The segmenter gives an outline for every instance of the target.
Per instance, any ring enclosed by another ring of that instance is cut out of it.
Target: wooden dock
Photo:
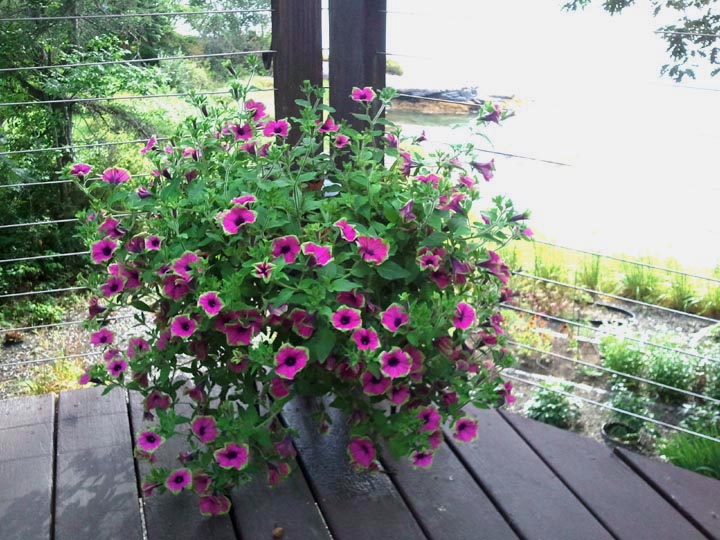
[[[720,539],[720,482],[621,450],[614,450],[580,436],[504,412],[469,410],[480,422],[480,440],[470,444],[449,443],[441,447],[430,470],[415,471],[405,462],[383,462],[387,474],[358,474],[349,468],[344,449],[347,436],[338,417],[329,435],[320,435],[306,408],[294,403],[285,409],[284,420],[297,430],[298,462],[289,480],[272,489],[258,481],[233,492],[231,514],[211,519],[201,517],[193,494],[140,496],[138,479],[146,472],[147,463],[134,461],[132,434],[142,427],[141,401],[118,390],[103,397],[99,388],[64,392],[57,398],[49,395],[0,401],[0,540],[184,540],[260,540],[278,538],[289,540],[415,540],[512,539],[579,540],[610,539],[646,540]],[[159,462],[174,469],[179,446],[168,440],[158,452]]]

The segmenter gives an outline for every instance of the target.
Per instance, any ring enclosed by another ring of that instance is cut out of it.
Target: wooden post
[[[330,48],[329,65],[330,105],[336,109],[336,122],[343,119],[356,128],[362,127],[362,123],[353,117],[352,113],[360,112],[358,105],[350,99],[351,90],[354,86],[361,87],[370,86],[376,89],[385,87],[386,17],[386,0],[330,0],[329,5]]]
[[[321,0],[272,0],[272,41],[271,48],[276,51],[273,58],[275,91],[275,114],[277,119],[298,115],[298,108],[294,100],[303,97],[299,91],[303,81],[308,80],[315,86],[322,86],[323,81],[322,72]]]

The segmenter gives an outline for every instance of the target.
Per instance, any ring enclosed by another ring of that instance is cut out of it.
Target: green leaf
[[[444,233],[437,231],[431,234],[423,240],[420,244],[421,246],[430,247],[434,247],[442,245],[448,237]]]
[[[361,285],[355,282],[345,279],[340,279],[333,281],[329,289],[334,292],[343,292],[350,291],[356,289],[360,289]]]
[[[307,344],[313,356],[319,361],[324,361],[328,356],[332,350],[336,342],[337,337],[335,332],[329,326],[324,326],[317,330]]]
[[[392,261],[387,261],[377,268],[378,274],[385,279],[390,280],[397,280],[404,279],[410,276],[410,272],[403,267]]]
[[[154,311],[149,305],[144,302],[140,300],[135,300],[130,304],[134,307],[139,310],[147,312],[152,312]]]

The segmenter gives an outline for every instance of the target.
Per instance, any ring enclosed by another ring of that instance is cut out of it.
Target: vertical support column
[[[336,120],[344,119],[357,129],[362,124],[351,115],[358,112],[358,106],[350,98],[352,87],[370,86],[376,89],[385,87],[385,57],[386,45],[386,0],[329,0],[330,53],[329,60],[330,92],[330,103],[336,110]]]
[[[300,90],[303,81],[308,80],[315,86],[322,86],[322,40],[321,17],[321,0],[272,0],[272,49],[276,51],[273,58],[275,88],[275,113],[277,118],[299,115],[295,100],[301,97]]]

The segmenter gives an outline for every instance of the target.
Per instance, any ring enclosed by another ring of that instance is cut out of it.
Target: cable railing
[[[39,22],[62,21],[77,21],[103,19],[115,19],[145,17],[178,17],[202,15],[244,14],[265,13],[273,12],[269,7],[264,9],[234,9],[214,10],[162,12],[114,13],[72,15],[58,16],[24,17],[0,18],[0,23],[17,22]]]
[[[80,320],[76,320],[53,323],[5,328],[0,328],[0,334],[15,332],[27,332],[39,330],[45,330],[49,329],[81,325],[88,321],[85,318]],[[104,321],[109,322],[122,320],[135,317],[132,315],[120,315],[118,316],[109,317]]]

